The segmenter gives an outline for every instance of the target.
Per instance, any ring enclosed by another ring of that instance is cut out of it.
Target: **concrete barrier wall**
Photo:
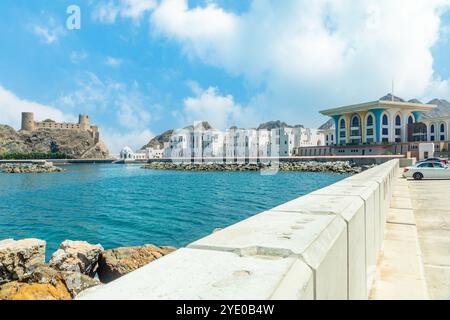
[[[392,160],[371,169],[247,219],[192,243],[188,246],[158,260],[109,284],[87,290],[79,295],[78,299],[213,299],[220,300],[243,299],[367,299],[375,274],[377,257],[381,249],[387,213],[390,203],[394,178],[399,168],[399,160]]]

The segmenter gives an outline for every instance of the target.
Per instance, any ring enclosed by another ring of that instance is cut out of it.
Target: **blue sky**
[[[223,129],[232,125],[252,127],[264,121],[279,119],[292,124],[301,123],[315,128],[327,119],[318,114],[319,109],[376,99],[390,91],[391,81],[395,81],[396,94],[408,99],[417,97],[425,101],[435,97],[450,99],[450,2],[446,0],[426,1],[406,1],[394,0],[368,1],[244,0],[69,0],[5,0],[0,2],[0,121],[18,128],[21,111],[34,111],[37,118],[52,117],[62,121],[71,121],[80,113],[88,113],[100,127],[102,135],[112,150],[116,151],[126,144],[138,148],[151,137],[169,128],[184,126],[196,120],[208,120],[215,126]],[[81,8],[81,30],[66,29],[66,8],[73,3]]]

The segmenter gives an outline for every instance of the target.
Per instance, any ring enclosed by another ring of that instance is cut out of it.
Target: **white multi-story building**
[[[207,161],[211,158],[229,161],[255,161],[259,158],[272,157],[286,157],[295,155],[295,150],[300,147],[305,146],[317,146],[324,145],[325,139],[323,132],[315,129],[307,129],[300,127],[285,127],[269,130],[263,129],[259,130],[255,129],[240,129],[235,127],[231,128],[224,132],[214,129],[205,129],[201,122],[191,127],[183,129],[175,130],[170,139],[164,146],[164,158]]]
[[[303,128],[302,128],[300,145],[298,146],[303,147],[321,146],[325,145],[325,136],[323,132],[323,131],[317,129]]]
[[[146,148],[145,151],[147,159],[159,159],[163,158],[164,154],[164,149],[163,149],[158,146],[157,148]]]

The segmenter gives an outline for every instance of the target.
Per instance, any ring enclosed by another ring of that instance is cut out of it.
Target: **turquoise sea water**
[[[251,172],[221,172],[211,173],[143,170],[140,165],[78,165],[65,167],[68,171],[61,173],[12,175],[14,174],[0,174],[0,239],[11,238],[17,239],[32,237],[47,240],[47,257],[49,257],[65,239],[84,240],[93,243],[100,243],[106,248],[139,245],[150,243],[161,245],[184,246],[193,241],[209,234],[216,228],[226,227],[248,217],[305,194],[333,183],[347,176],[328,173],[301,173],[297,172],[279,173],[273,176],[266,176]]]

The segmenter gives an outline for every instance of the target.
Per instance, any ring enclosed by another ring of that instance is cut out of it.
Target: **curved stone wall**
[[[392,160],[371,169],[247,219],[197,241],[111,283],[83,292],[77,299],[212,299],[217,300],[244,299],[367,299],[375,274],[376,260],[382,246],[384,227],[392,193],[393,180],[399,168],[399,160]]]

